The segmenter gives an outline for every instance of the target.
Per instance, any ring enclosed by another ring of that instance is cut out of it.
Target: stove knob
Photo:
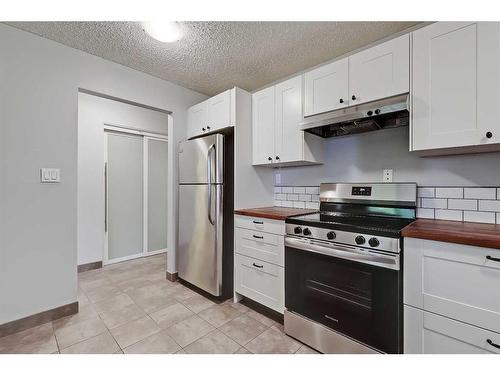
[[[303,231],[303,235],[311,235],[311,232],[309,228],[305,228]]]
[[[302,228],[299,226],[298,226],[294,228],[294,233],[297,234],[301,234],[302,232]]]
[[[368,242],[371,247],[375,247],[379,246],[380,243],[378,239],[374,237],[373,237],[369,239],[369,242]]]
[[[336,236],[335,232],[331,231],[327,233],[327,237],[329,240],[333,240],[337,237]]]
[[[366,241],[364,237],[360,235],[358,235],[355,239],[356,244],[361,245],[363,245]]]

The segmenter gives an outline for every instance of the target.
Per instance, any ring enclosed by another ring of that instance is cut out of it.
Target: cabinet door
[[[304,116],[308,116],[341,108],[349,105],[348,91],[348,57],[334,62],[305,73],[305,87],[304,110]]]
[[[349,57],[349,88],[351,104],[358,104],[367,102],[404,93],[409,91],[409,64],[410,60],[409,49],[409,33],[402,36],[360,52]]]
[[[275,156],[280,158],[276,161],[283,162],[301,161],[304,157],[303,152],[304,133],[300,129],[299,124],[302,120],[302,76],[298,76],[275,86]]]
[[[500,349],[491,344],[500,344],[500,335],[487,330],[483,329],[454,320],[405,305],[404,308],[404,354],[485,354],[500,353]]]
[[[274,86],[255,93],[252,96],[252,125],[253,132],[252,136],[253,148],[253,165],[266,164],[270,164],[274,160],[275,154],[274,148],[275,146],[275,90]]]
[[[238,254],[235,254],[234,258],[235,262],[235,291],[282,314],[284,310],[284,268],[256,259]]]
[[[193,106],[188,109],[188,119],[187,134],[187,138],[201,134],[206,131],[206,127],[208,115],[207,106],[207,101],[205,101]]]
[[[231,122],[231,90],[228,90],[207,100],[208,110],[208,117],[207,126],[210,131],[227,127],[232,125]]]
[[[405,238],[404,284],[404,303],[425,310],[429,311],[500,333],[500,277],[500,262],[494,260],[500,258],[500,250],[410,238]]]
[[[439,22],[413,32],[412,97],[412,150],[423,150],[498,143],[500,139],[498,132],[500,125],[500,85],[499,75],[500,69],[500,36],[498,23]],[[491,137],[487,137],[486,132],[492,132]]]

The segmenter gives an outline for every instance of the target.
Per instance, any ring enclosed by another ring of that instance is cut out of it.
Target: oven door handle
[[[285,246],[297,249],[353,261],[377,266],[396,270],[400,270],[399,254],[389,255],[384,254],[370,250],[367,252],[358,250],[354,247],[346,245],[335,244],[322,241],[285,236]]]

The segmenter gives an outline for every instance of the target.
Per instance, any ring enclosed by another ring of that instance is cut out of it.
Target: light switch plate
[[[41,168],[40,171],[40,178],[42,183],[59,183],[60,181],[60,169],[58,168]]]
[[[384,169],[383,172],[383,182],[392,182],[393,180],[393,169]]]

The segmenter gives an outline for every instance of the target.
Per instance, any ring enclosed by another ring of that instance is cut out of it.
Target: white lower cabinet
[[[234,264],[235,278],[234,287],[236,295],[247,297],[280,313],[284,313],[284,245],[285,223],[282,221],[235,215],[235,231]]]
[[[500,353],[500,349],[493,345],[500,345],[500,334],[419,309],[408,306],[404,306],[404,354],[483,354]]]
[[[405,238],[404,260],[405,352],[412,353],[459,353],[500,352],[493,344],[500,345],[500,250],[411,238]]]
[[[284,311],[284,268],[262,261],[235,253],[235,286],[237,292],[268,307],[281,313]]]

